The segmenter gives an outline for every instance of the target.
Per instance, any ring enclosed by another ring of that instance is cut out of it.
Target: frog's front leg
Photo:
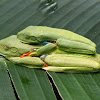
[[[51,54],[53,55],[49,55],[45,58],[45,62],[50,66],[46,67],[44,67],[42,68],[49,71],[60,72],[66,72],[79,73],[94,72],[96,72],[100,70],[100,65],[97,61],[87,57],[82,57],[75,55],[74,56],[72,55],[73,56],[64,54],[63,55],[57,54]]]
[[[79,53],[88,54],[95,54],[96,50],[97,49],[93,46],[89,44],[84,43],[76,41],[66,39],[62,38],[58,38],[60,39],[57,39],[56,43],[57,43],[59,49],[64,51],[71,52]]]
[[[44,67],[44,63],[40,58],[36,57],[32,57],[26,56],[28,57],[19,58],[21,57],[8,57],[8,61],[9,60],[14,63],[17,64],[31,68],[40,68]]]
[[[39,56],[53,52],[55,49],[56,51],[57,46],[56,45],[52,43],[49,43],[47,44],[42,47],[41,47],[34,52],[29,55],[31,56]]]

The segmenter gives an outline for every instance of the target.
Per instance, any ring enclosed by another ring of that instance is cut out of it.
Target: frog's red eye
[[[25,35],[25,37],[28,37],[28,35]]]
[[[4,46],[5,49],[9,49],[9,47],[8,46]]]
[[[29,37],[29,35],[25,35],[25,38],[28,39]]]

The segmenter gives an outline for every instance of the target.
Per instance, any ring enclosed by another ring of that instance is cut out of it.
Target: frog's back
[[[86,38],[75,33],[68,30],[63,29],[53,28],[45,26],[30,26],[28,27],[23,30],[22,29],[22,33],[27,32],[29,32],[31,36],[34,36],[38,38],[39,39],[41,40],[39,41],[44,41],[46,38],[48,42],[49,39],[53,40],[57,40],[59,38],[63,38],[75,41],[77,41],[85,43],[90,44],[94,46],[96,45],[90,40]]]

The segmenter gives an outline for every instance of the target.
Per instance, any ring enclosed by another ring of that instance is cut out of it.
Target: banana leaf
[[[13,34],[16,34],[24,28],[25,28],[30,25],[36,26],[37,25],[46,26],[65,29],[75,32],[90,39],[97,44],[97,53],[100,53],[100,39],[99,41],[100,35],[100,0],[1,0],[0,3],[0,39],[4,38]],[[19,99],[22,100],[41,100],[39,99],[47,100],[51,99],[55,100],[55,96],[58,99],[59,99],[58,94],[60,97],[60,99],[69,100],[99,100],[100,98],[100,80],[99,75],[100,77],[100,73],[77,74],[56,73],[52,72],[48,72],[49,77],[51,77],[53,81],[50,80],[46,75],[45,71],[41,70],[34,69],[30,69],[17,65],[12,64],[14,63],[8,62],[7,63],[6,70],[4,65],[0,64],[5,71],[8,69],[9,72],[14,86]],[[9,92],[13,95],[13,98],[15,98],[13,94],[14,93],[12,90],[10,82],[10,88],[11,89],[7,90],[8,87],[3,86],[6,90],[2,96],[1,93],[0,96],[0,100],[2,100],[3,96],[4,94],[6,97],[5,98],[9,97],[9,94],[5,95],[5,94]],[[9,74],[7,77],[7,73],[3,73],[1,74],[6,75],[5,81],[10,81],[8,80]],[[2,92],[2,84],[0,84],[0,93]],[[1,79],[1,83],[5,83],[2,76]],[[54,88],[58,91],[58,92],[54,92]],[[55,87],[53,85],[54,83]]]
[[[3,58],[0,57],[0,100],[16,100],[15,94],[14,93],[13,88],[11,84],[9,75],[8,74],[6,64]]]
[[[43,70],[37,69],[31,69],[21,66],[16,65],[10,62],[7,62],[7,66],[8,68],[14,83],[14,85],[18,94],[18,97],[23,100],[42,100],[40,99],[45,100],[52,100],[50,99],[56,100],[56,99],[53,92],[50,84],[48,78],[47,80],[47,76]]]

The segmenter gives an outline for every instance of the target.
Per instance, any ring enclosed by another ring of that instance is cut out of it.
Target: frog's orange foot
[[[22,58],[26,56],[28,56],[32,53],[36,51],[29,51],[29,52],[21,55],[20,58]]]
[[[48,67],[49,66],[45,61],[44,63],[44,67]]]

